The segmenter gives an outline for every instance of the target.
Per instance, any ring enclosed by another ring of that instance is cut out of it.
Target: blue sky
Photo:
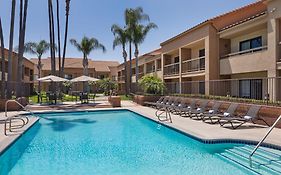
[[[140,53],[143,54],[159,47],[159,44],[164,41],[207,19],[250,3],[254,2],[255,0],[174,0],[89,0],[71,0],[69,35],[69,39],[74,38],[79,40],[84,36],[93,37],[97,38],[100,42],[106,46],[108,52],[94,51],[89,57],[96,60],[117,60],[122,62],[121,48],[112,49],[113,35],[110,30],[112,24],[124,25],[124,12],[125,8],[142,6],[145,13],[149,14],[151,21],[157,24],[159,28],[150,33],[145,41],[140,47]],[[48,27],[47,0],[29,0],[28,18],[26,36],[26,41],[38,41],[42,39],[49,40],[48,33]],[[10,12],[11,0],[2,0],[0,3],[0,14],[2,18],[6,48],[8,45]],[[68,43],[67,57],[81,57],[82,54],[80,53]],[[65,0],[60,0],[61,4],[61,28],[64,29],[64,4]],[[18,37],[17,25],[16,27],[15,37]],[[15,45],[17,45],[19,41],[15,40]],[[47,53],[45,57],[50,56]],[[26,55],[28,57],[32,57],[34,56]]]

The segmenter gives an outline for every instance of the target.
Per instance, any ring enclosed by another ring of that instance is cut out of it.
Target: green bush
[[[106,78],[99,80],[97,83],[98,87],[102,90],[105,95],[110,95],[110,91],[115,91],[117,88],[117,83],[108,78]]]
[[[144,76],[140,79],[138,85],[139,83],[139,86],[143,89],[145,93],[158,95],[163,93],[163,92],[165,88],[165,86],[162,80],[156,76],[150,75],[146,75]]]

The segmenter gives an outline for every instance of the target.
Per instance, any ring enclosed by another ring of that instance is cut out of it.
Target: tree
[[[162,94],[165,88],[165,86],[162,80],[156,76],[150,75],[146,75],[144,76],[140,79],[140,80],[138,84],[139,84],[141,88],[142,87],[145,93],[153,94],[157,95]]]
[[[3,33],[2,24],[1,17],[0,20],[0,37],[1,53],[1,58],[2,56],[1,62],[1,66],[2,64],[1,69],[2,73],[1,74],[2,85],[1,90],[1,98],[3,99],[7,98],[5,96],[5,60],[4,45],[4,37]]]
[[[12,58],[13,48],[14,34],[14,30],[15,14],[16,4],[16,0],[12,0],[11,14],[10,27],[10,32],[9,45],[8,62],[8,83],[7,94],[7,98],[11,99],[10,98],[12,97],[12,66]]]
[[[139,74],[138,63],[139,47],[140,44],[143,43],[148,33],[151,29],[157,28],[157,25],[153,23],[149,23],[148,25],[142,25],[140,24],[136,25],[132,33],[132,40],[134,44],[135,48],[135,52],[134,54],[136,62],[136,83],[138,83],[138,78]]]
[[[104,52],[106,51],[106,49],[97,39],[93,38],[83,37],[83,38],[79,44],[77,41],[78,40],[72,39],[70,40],[71,44],[77,48],[77,50],[83,53],[83,74],[86,76],[88,76],[88,57],[91,52],[95,50],[100,49]]]
[[[113,82],[110,78],[106,78],[99,80],[97,83],[99,88],[101,88],[105,95],[111,95],[110,92],[116,90],[117,86],[117,84],[114,80]]]
[[[111,30],[115,37],[113,43],[113,49],[120,45],[122,48],[124,62],[125,78],[125,94],[127,97],[128,93],[128,86],[129,86],[128,82],[127,73],[128,73],[127,68],[127,59],[126,44],[128,41],[128,31],[126,29],[122,28],[115,24],[113,26],[112,24]]]
[[[61,38],[60,33],[60,17],[59,19],[60,14],[59,7],[59,0],[56,0],[56,6],[57,12],[56,10],[57,22],[57,33],[58,37],[57,35],[58,43],[57,42],[58,46],[58,50],[57,48],[58,52],[58,56],[59,68],[59,76],[62,76],[61,69],[61,41],[60,36]]]
[[[41,40],[39,43],[33,42],[26,43],[24,47],[25,50],[24,51],[31,54],[36,55],[38,59],[37,70],[38,68],[38,78],[41,78],[41,72],[42,66],[43,66],[41,61],[42,55],[46,53],[50,48],[50,44],[46,41],[45,40]],[[39,80],[38,89],[39,94],[41,93],[41,83]],[[40,99],[39,100],[39,95],[38,97],[38,103]]]
[[[61,72],[61,76],[65,75],[64,74],[64,67],[65,63],[66,51],[68,34],[68,30],[69,16],[70,4],[70,0],[66,0],[65,3],[66,1],[66,14],[65,27],[65,31],[64,35],[65,33],[64,40],[63,55],[62,59]]]
[[[17,94],[16,92],[17,97],[23,96],[22,95],[22,79],[23,69],[22,71],[23,63],[24,45],[25,41],[26,25],[27,16],[28,4],[28,0],[20,0],[20,7],[19,24],[19,44],[18,59],[18,63],[17,80]]]
[[[137,24],[144,21],[148,21],[150,20],[148,15],[143,13],[143,11],[142,7],[138,7],[134,9],[130,8],[129,8],[125,10],[125,23],[128,31],[129,49],[129,68],[130,66],[129,75],[130,73],[129,86],[131,90],[131,86],[132,68],[132,43],[133,43],[132,39],[132,35],[135,28]]]

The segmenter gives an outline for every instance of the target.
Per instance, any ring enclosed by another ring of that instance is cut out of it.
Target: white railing
[[[271,126],[269,130],[266,134],[260,141],[256,146],[252,152],[251,153],[249,157],[250,167],[252,167],[252,157],[255,153],[257,150],[269,135],[281,119],[281,114],[272,126]]]
[[[179,74],[179,63],[172,63],[174,64],[164,65],[164,75],[175,75]]]
[[[230,57],[244,54],[257,52],[258,51],[267,50],[268,47],[266,46],[261,46],[263,47],[259,47],[255,48],[242,51],[231,53],[223,56],[220,58],[226,58]]]
[[[192,72],[205,70],[205,56],[201,57],[200,57],[192,59],[186,60],[182,62],[182,71],[183,73]]]

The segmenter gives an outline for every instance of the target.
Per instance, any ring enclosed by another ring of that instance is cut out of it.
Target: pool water
[[[71,175],[85,174],[102,175],[128,175],[134,174],[138,175],[159,174],[177,175],[188,174],[206,174],[210,175],[237,174],[235,175],[252,173],[243,168],[232,164],[220,158],[215,154],[236,145],[230,144],[214,144],[212,145],[204,144],[178,132],[149,120],[135,113],[124,110],[118,111],[77,112],[67,113],[57,113],[41,114],[41,120],[37,123],[12,146],[0,156],[0,174],[3,175],[9,174],[14,175],[60,175],[64,174]]]

